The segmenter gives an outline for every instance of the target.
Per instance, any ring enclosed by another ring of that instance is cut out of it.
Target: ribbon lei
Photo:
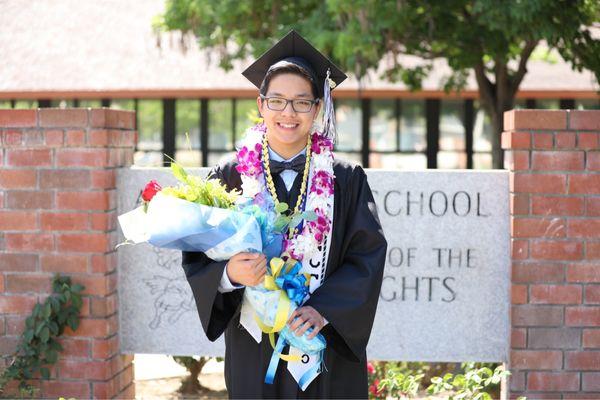
[[[275,344],[275,333],[280,332],[286,325],[292,302],[296,305],[301,304],[304,298],[309,292],[310,274],[298,274],[301,264],[291,258],[285,262],[280,258],[276,257],[271,259],[270,264],[270,273],[265,276],[264,286],[267,290],[280,292],[278,304],[273,326],[265,325],[255,314],[255,319],[258,325],[263,332],[268,334],[270,342],[274,350],[265,378],[265,383],[272,384],[274,379],[278,364],[280,359],[290,362],[296,362],[301,361],[301,357],[282,353],[287,341],[281,335]],[[317,371],[311,371],[312,374]]]

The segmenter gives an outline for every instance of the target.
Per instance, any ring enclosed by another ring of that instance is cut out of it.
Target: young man
[[[324,354],[302,354],[292,347],[289,354],[297,354],[302,361],[279,362],[272,385],[264,383],[273,352],[268,337],[256,329],[243,299],[244,287],[258,285],[264,278],[267,262],[264,255],[240,253],[223,262],[215,262],[202,253],[183,253],[183,267],[195,297],[203,328],[209,340],[216,340],[224,331],[226,344],[225,377],[230,398],[367,398],[366,346],[370,335],[379,296],[387,246],[376,212],[374,201],[363,168],[332,158],[332,129],[323,133],[315,131],[314,122],[322,106],[327,119],[334,113],[328,89],[345,79],[345,75],[293,30],[248,68],[243,74],[261,90],[256,103],[264,122],[255,127],[242,145],[236,159],[215,167],[211,173],[230,188],[243,189],[245,195],[265,197],[274,202],[286,202],[294,211],[312,210],[320,217],[315,221],[305,221],[291,231],[284,245],[285,255],[302,263],[302,271],[311,275],[310,296],[289,318],[288,325],[298,336],[310,329],[309,338],[322,333],[328,343]],[[260,160],[248,160],[248,149],[257,149],[252,155]]]

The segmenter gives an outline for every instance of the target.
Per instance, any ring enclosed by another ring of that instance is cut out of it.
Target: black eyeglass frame
[[[315,104],[318,104],[320,101],[320,99],[288,99],[280,97],[274,96],[267,96],[260,94],[260,98],[264,101],[266,100],[266,104],[269,109],[273,111],[284,111],[287,106],[290,102],[294,111],[298,113],[307,113],[311,111]],[[295,103],[296,101],[311,102],[311,107],[306,111],[300,111],[296,109]],[[269,99],[278,99],[286,102],[281,109],[273,109],[269,104]]]

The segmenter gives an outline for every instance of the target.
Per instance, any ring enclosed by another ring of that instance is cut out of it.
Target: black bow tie
[[[285,170],[292,170],[300,174],[304,169],[306,161],[306,155],[299,155],[291,161],[283,161],[283,162],[272,160],[270,162],[270,170],[272,174],[278,174]]]

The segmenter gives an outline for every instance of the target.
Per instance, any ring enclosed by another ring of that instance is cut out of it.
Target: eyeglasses
[[[284,98],[276,97],[267,97],[263,95],[260,95],[261,98],[266,101],[267,106],[270,110],[277,111],[283,111],[287,107],[288,103],[292,103],[292,107],[295,112],[301,113],[305,113],[310,112],[314,104],[318,104],[319,100],[297,99],[289,100]]]

